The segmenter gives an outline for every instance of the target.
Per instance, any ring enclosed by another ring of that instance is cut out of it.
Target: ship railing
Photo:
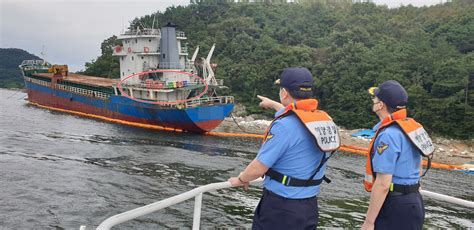
[[[232,96],[220,96],[216,97],[211,97],[196,99],[185,103],[185,107],[195,107],[204,104],[211,104],[215,103],[220,104],[227,104],[234,103],[234,97]]]
[[[106,99],[110,96],[108,94],[98,91],[86,89],[76,87],[68,86],[69,85],[56,84],[57,88],[61,90],[73,92],[77,94],[80,94],[88,96],[93,97],[104,99]]]
[[[35,84],[44,86],[51,87],[51,83],[49,82],[36,79],[27,77],[25,77],[25,81],[30,82]]]
[[[41,59],[35,59],[33,60],[23,60],[21,64],[19,65],[41,65],[50,64],[45,61]]]
[[[193,218],[193,225],[192,229],[195,230],[200,228],[200,223],[202,204],[203,193],[232,187],[230,182],[222,182],[218,183],[214,183],[201,186],[184,193],[144,206],[125,212],[110,217],[103,221],[97,228],[97,230],[107,230],[119,224],[160,210],[185,201],[194,197],[195,199]],[[474,202],[458,198],[424,190],[420,190],[420,193],[424,196],[432,199],[446,202],[463,206],[470,208],[474,208]],[[261,184],[262,178],[250,182],[251,185]],[[82,225],[79,229],[86,229],[86,226]]]
[[[176,89],[181,87],[172,87],[168,86],[168,83],[164,81],[154,81],[149,83],[129,84],[123,84],[126,85],[128,87],[132,88],[134,87],[142,89],[150,90],[171,89]],[[200,82],[186,82],[186,86],[192,86],[200,84],[202,85],[202,83]],[[158,85],[158,84],[163,84],[159,86]]]
[[[52,66],[51,65],[51,64],[41,59],[37,60],[23,60],[21,64],[18,67],[24,70],[28,70],[43,69],[47,69]]]
[[[60,90],[71,92],[97,98],[106,99],[109,97],[109,94],[98,91],[80,88],[61,84],[56,84],[56,88]],[[39,85],[50,87],[52,86],[50,82],[40,80],[28,77],[24,77],[25,81],[33,83]]]
[[[165,103],[162,105],[168,106],[174,108],[191,108],[203,105],[218,104],[229,104],[234,103],[234,97],[232,96],[220,96],[216,97],[210,97],[197,99],[189,101],[184,103],[176,104],[166,104],[165,101],[159,101]]]
[[[230,182],[222,182],[218,183],[213,183],[198,187],[189,191],[166,199],[144,206],[122,213],[113,216],[108,218],[101,223],[97,228],[97,230],[109,230],[114,226],[119,224],[160,210],[185,201],[194,198],[195,200],[194,206],[193,221],[193,225],[192,229],[196,230],[200,228],[200,224],[202,203],[203,193],[221,189],[224,189],[232,187]],[[252,185],[260,185],[262,182],[262,178],[260,178],[249,183]],[[85,229],[85,226],[81,226],[81,229]]]
[[[180,52],[182,54],[187,54],[188,52],[188,47],[181,47]]]
[[[181,31],[176,31],[176,37],[179,38],[186,38],[185,32]]]
[[[162,62],[160,63],[159,64],[159,68],[162,69],[189,69],[192,67],[188,64],[184,64],[180,62]]]
[[[162,32],[158,29],[145,28],[145,29],[134,30],[130,30],[126,31],[122,34],[121,35],[129,36],[138,35],[160,35],[161,33]]]

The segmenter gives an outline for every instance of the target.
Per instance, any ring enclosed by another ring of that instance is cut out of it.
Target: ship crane
[[[199,51],[199,46],[197,46],[195,51],[191,59],[190,60],[190,65],[192,68],[193,73],[198,73],[197,67],[195,65],[195,60]]]
[[[190,64],[193,65],[194,65],[195,61],[196,58],[199,51],[199,47],[198,45],[190,61]]]
[[[215,75],[213,70],[212,69],[210,61],[211,58],[215,48],[215,44],[213,44],[206,59],[202,58],[203,64],[203,76],[206,83],[206,84],[216,86],[218,85],[216,78],[215,80]],[[193,57],[194,59],[194,54]]]

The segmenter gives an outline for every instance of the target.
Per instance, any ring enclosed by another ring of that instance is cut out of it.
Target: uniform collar
[[[372,129],[373,131],[377,131],[382,124],[382,121],[380,121],[375,125],[374,125]]]
[[[294,110],[298,110],[311,111],[317,110],[318,105],[318,101],[315,99],[302,99],[304,100],[299,100],[292,103],[286,107],[285,111]]]
[[[390,114],[382,120],[382,125],[385,125],[395,120],[398,120],[403,119],[407,117],[407,111],[406,109],[402,109]]]

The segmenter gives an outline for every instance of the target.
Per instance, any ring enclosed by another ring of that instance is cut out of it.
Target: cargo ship
[[[67,65],[52,65],[44,60],[24,60],[19,67],[22,71],[29,102],[33,104],[62,111],[88,115],[95,118],[102,118],[106,120],[122,121],[127,124],[142,124],[169,129],[201,133],[209,131],[218,126],[231,112],[234,106],[234,98],[230,96],[217,96],[218,89],[225,88],[221,79],[216,79],[214,74],[216,66],[210,62],[215,46],[213,45],[206,58],[196,61],[199,50],[198,46],[189,60],[185,32],[175,30],[176,26],[169,23],[161,28],[133,28],[123,33],[116,39],[122,43],[113,48],[113,55],[119,59],[120,65],[120,79],[98,77],[69,73]]]

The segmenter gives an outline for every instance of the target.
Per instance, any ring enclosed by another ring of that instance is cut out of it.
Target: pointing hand
[[[257,95],[257,97],[262,101],[259,104],[260,107],[267,109],[275,109],[277,111],[284,107],[283,106],[283,105],[275,101],[263,96]]]

